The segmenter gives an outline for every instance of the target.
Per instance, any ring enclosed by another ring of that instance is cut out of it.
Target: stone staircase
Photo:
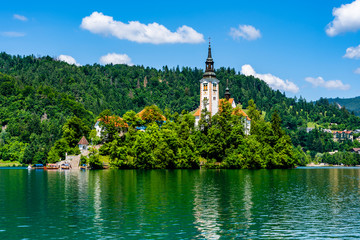
[[[59,165],[65,164],[66,163],[70,164],[72,170],[79,170],[80,168],[80,159],[81,155],[84,156],[88,156],[90,152],[88,151],[90,150],[81,150],[81,154],[79,155],[68,155],[65,160],[56,163]],[[102,146],[100,145],[96,145],[95,148],[98,149]]]
[[[61,165],[66,163],[70,164],[72,170],[79,170],[80,168],[80,161],[81,155],[86,156],[90,155],[88,150],[82,150],[80,155],[68,155],[65,160],[58,162],[57,164],[61,166]]]

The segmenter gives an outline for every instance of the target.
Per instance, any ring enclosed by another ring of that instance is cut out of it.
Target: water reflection
[[[94,220],[94,225],[97,230],[97,231],[101,231],[102,225],[101,212],[102,206],[101,195],[100,180],[100,176],[98,175],[95,176],[94,193],[93,199],[94,203],[94,213],[95,211]]]
[[[174,171],[166,170],[144,171],[131,170],[121,171],[116,170],[83,172],[75,171],[52,171],[0,170],[0,239],[58,239],[62,238],[87,239],[123,238],[128,239],[220,239],[323,239],[330,238],[345,239],[360,239],[360,224],[358,220],[360,216],[360,168],[343,168],[334,169],[258,170],[260,171],[228,170],[215,171],[179,170]]]
[[[217,221],[219,217],[219,200],[218,191],[221,190],[216,187],[219,187],[215,184],[214,179],[211,180],[207,178],[208,176],[206,170],[200,170],[200,175],[195,184],[194,189],[194,214],[195,220],[194,224],[200,233],[198,238],[213,239],[219,239],[220,225]]]
[[[253,187],[251,182],[251,178],[248,173],[245,177],[244,184],[244,190],[243,199],[245,212],[244,210],[244,216],[247,222],[245,229],[248,229],[253,220],[251,211],[253,206],[252,197],[252,193]]]

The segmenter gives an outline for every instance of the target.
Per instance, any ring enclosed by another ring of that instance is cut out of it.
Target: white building
[[[104,118],[98,119],[94,126],[95,130],[96,128],[97,136],[100,137],[103,135],[104,128],[100,123],[100,122],[104,122],[106,124],[113,124],[115,127],[120,128],[121,128],[120,135],[121,135],[126,132],[129,126],[128,125],[121,117],[117,116],[105,116]]]

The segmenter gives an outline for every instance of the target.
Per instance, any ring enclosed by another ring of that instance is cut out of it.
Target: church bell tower
[[[201,111],[206,108],[208,112],[210,112],[212,117],[214,115],[218,112],[219,98],[219,81],[216,77],[216,75],[214,71],[214,62],[212,57],[210,40],[209,42],[208,55],[208,56],[205,63],[206,65],[206,69],[202,79],[200,81],[200,109]]]

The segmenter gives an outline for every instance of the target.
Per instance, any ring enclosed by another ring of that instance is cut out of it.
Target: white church
[[[202,79],[200,81],[200,105],[198,109],[197,108],[194,114],[195,118],[195,126],[198,126],[199,121],[201,117],[202,110],[206,108],[209,113],[213,116],[218,112],[220,102],[219,95],[219,81],[216,77],[214,70],[214,62],[212,58],[211,49],[210,43],[209,42],[208,57],[205,63],[206,63],[206,69]],[[248,116],[244,111],[240,109],[236,114],[234,110],[234,112],[232,113],[238,115],[244,118],[243,119],[244,131],[245,135],[250,135],[251,120]],[[234,100],[231,96],[228,88],[226,88],[225,95],[225,100],[229,101],[233,109],[235,109],[236,105]]]

